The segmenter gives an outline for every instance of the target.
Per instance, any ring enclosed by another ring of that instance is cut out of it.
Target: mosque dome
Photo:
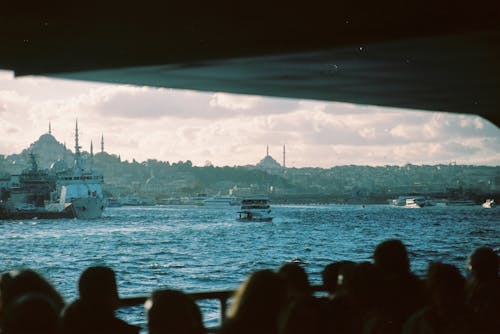
[[[268,155],[262,159],[257,165],[257,167],[265,169],[279,169],[283,167],[274,159],[269,155]]]
[[[57,143],[57,141],[53,135],[48,133],[44,133],[46,134],[41,135],[38,140],[39,143],[48,144],[53,143]]]

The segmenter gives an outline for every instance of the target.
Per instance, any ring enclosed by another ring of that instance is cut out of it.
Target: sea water
[[[68,302],[77,297],[77,281],[82,270],[91,265],[108,265],[116,271],[120,297],[146,295],[156,289],[171,288],[191,292],[234,289],[252,272],[259,269],[276,269],[286,262],[296,262],[302,264],[309,275],[312,284],[321,284],[321,270],[330,262],[339,260],[372,261],[373,248],[382,241],[391,238],[401,239],[408,248],[412,269],[417,275],[424,276],[429,261],[441,261],[455,265],[463,270],[468,255],[477,247],[486,245],[500,251],[500,208],[485,209],[480,206],[466,207],[433,207],[417,209],[398,208],[385,205],[366,205],[284,206],[274,205],[274,222],[236,222],[238,207],[226,206],[165,206],[106,208],[103,218],[95,220],[80,220],[76,219],[0,221],[0,269],[31,268],[43,274],[62,294]],[[218,302],[200,302],[207,326],[217,325],[219,317]],[[129,322],[145,326],[145,318],[142,306],[120,310],[119,315]]]

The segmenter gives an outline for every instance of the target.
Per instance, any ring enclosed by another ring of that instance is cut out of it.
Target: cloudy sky
[[[173,162],[190,160],[196,165],[202,166],[209,162],[217,166],[254,164],[264,157],[269,144],[270,155],[282,162],[282,146],[286,143],[287,167],[329,167],[348,164],[367,165],[387,165],[455,163],[460,164],[500,165],[500,130],[489,122],[476,116],[436,113],[315,101],[284,99],[217,93],[202,93],[193,91],[92,83],[33,77],[14,78],[12,72],[0,71],[0,133],[4,134],[0,143],[0,154],[18,153],[48,131],[48,122],[52,123],[52,134],[71,148],[74,144],[74,123],[78,119],[80,131],[80,144],[88,151],[92,140],[95,148],[99,146],[102,133],[105,140],[105,152],[120,155],[122,159],[143,161],[149,158]]]

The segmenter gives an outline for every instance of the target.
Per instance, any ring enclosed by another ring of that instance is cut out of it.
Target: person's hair
[[[104,266],[92,266],[83,271],[79,279],[78,286],[80,299],[85,302],[89,303],[93,303],[101,305],[105,304],[106,307],[116,308],[119,300],[117,287],[115,273],[111,268]]]
[[[28,334],[32,333],[43,334],[57,334],[59,331],[59,310],[57,305],[46,295],[39,293],[28,293],[18,298],[9,305],[5,312],[2,323],[2,334]]]
[[[286,263],[280,267],[278,271],[278,275],[284,279],[287,285],[288,289],[288,294],[295,297],[299,296],[310,295],[311,293],[311,288],[307,274],[303,268],[299,265],[295,263]]]
[[[334,262],[327,265],[323,270],[321,274],[322,278],[323,287],[328,292],[332,294],[336,292],[338,287],[338,278],[340,271],[343,266],[354,265],[354,261],[337,261],[339,262]]]
[[[285,300],[286,288],[282,278],[271,270],[259,270],[249,276],[236,292],[234,299],[229,312],[229,318],[246,323],[254,322],[252,325],[275,322]]]
[[[400,240],[396,239],[390,239],[385,241],[384,241],[377,246],[374,252],[374,256],[375,264],[383,273],[400,274],[404,274],[410,271],[409,262],[407,251],[405,246]]]
[[[153,292],[151,296],[146,303],[148,330],[149,334],[172,333],[195,334],[201,334],[205,332],[201,313],[198,306],[193,299],[181,291],[173,290],[158,290]]]
[[[499,256],[495,253],[493,249],[489,247],[479,247],[470,255],[469,259],[469,263],[471,267],[472,272],[475,278],[482,279],[492,278],[498,275],[499,267]]]
[[[465,279],[457,268],[452,265],[439,262],[431,262],[428,267],[427,280],[427,288],[434,303],[437,304],[445,309],[461,306],[465,301]]]
[[[46,296],[53,302],[59,312],[64,306],[64,300],[57,290],[41,275],[30,269],[22,269],[20,270],[15,270],[4,273],[2,275],[0,287],[0,294],[2,310],[5,309],[18,298],[26,294],[35,293],[41,294]]]

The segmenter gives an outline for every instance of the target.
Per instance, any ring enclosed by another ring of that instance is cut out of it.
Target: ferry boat
[[[101,217],[105,207],[105,201],[102,188],[103,180],[103,176],[85,168],[85,164],[81,156],[80,147],[78,143],[78,123],[76,123],[75,136],[75,158],[73,168],[64,170],[57,173],[56,189],[51,195],[51,200],[46,206],[47,211],[54,212],[61,212],[68,209],[66,207],[71,207],[76,218],[85,219],[93,219]]]
[[[269,203],[269,198],[262,196],[258,196],[254,197],[249,197],[241,199],[241,208],[238,212],[239,215],[237,219],[238,221],[251,222],[271,222],[273,218],[271,215],[271,209]]]
[[[203,200],[204,205],[211,206],[221,206],[219,205],[225,206],[230,205],[232,206],[240,204],[240,202],[239,198],[230,196],[216,196],[212,197],[209,197]]]

